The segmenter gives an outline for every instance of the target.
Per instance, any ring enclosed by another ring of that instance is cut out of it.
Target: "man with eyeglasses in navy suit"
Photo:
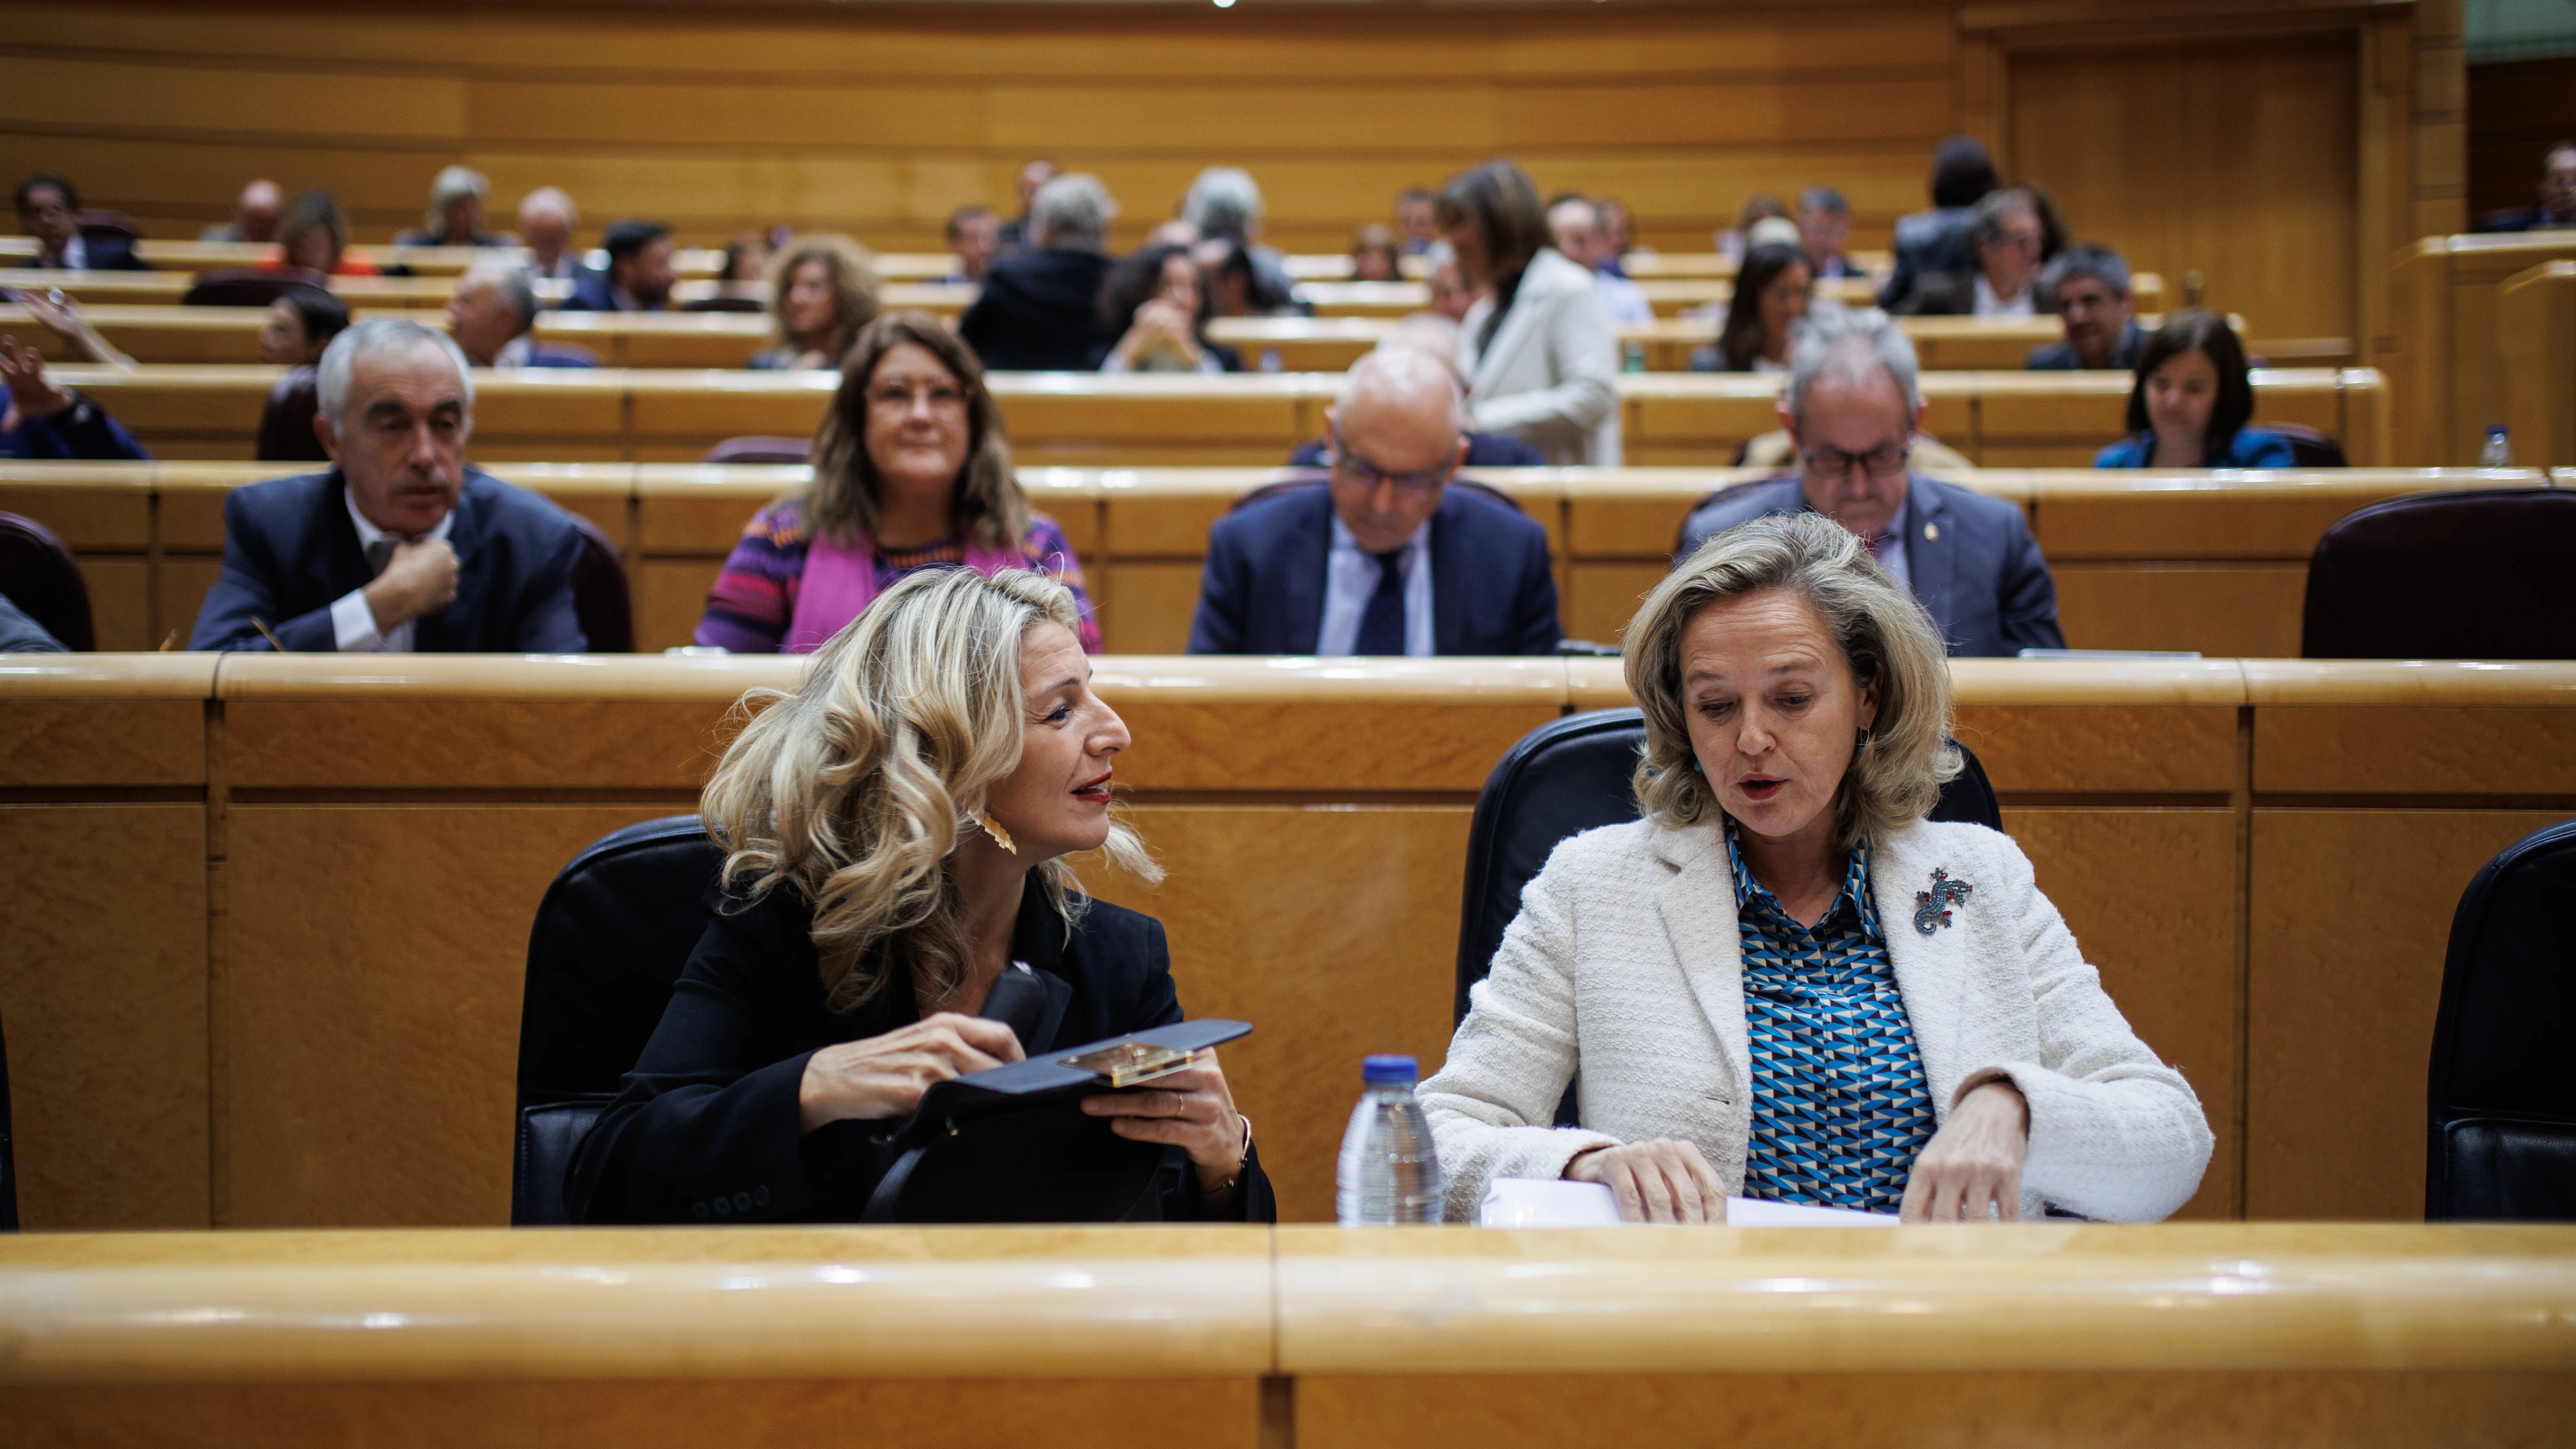
[[[1953,656],[2011,656],[2026,648],[2064,648],[2050,572],[2019,506],[1908,470],[1910,444],[1924,409],[1911,342],[1883,311],[1821,310],[1802,323],[1793,338],[1789,379],[1778,410],[1803,459],[1800,475],[1738,485],[1704,500],[1683,524],[1676,565],[1718,534],[1759,516],[1807,511],[1822,512],[1868,542],[1878,563],[1926,607]]]
[[[1279,488],[1237,508],[1212,528],[1189,646],[1190,653],[1336,656],[1541,655],[1554,653],[1561,637],[1546,535],[1539,524],[1502,496],[1455,479],[1466,454],[1461,386],[1454,371],[1423,350],[1374,350],[1352,368],[1329,418],[1332,434],[1325,481]]]

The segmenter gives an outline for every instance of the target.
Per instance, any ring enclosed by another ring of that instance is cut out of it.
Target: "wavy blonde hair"
[[[1851,532],[1818,513],[1752,519],[1712,538],[1651,591],[1627,630],[1623,667],[1628,688],[1644,713],[1647,745],[1632,780],[1644,816],[1670,829],[1697,824],[1720,813],[1691,746],[1681,674],[1681,636],[1693,616],[1710,603],[1772,589],[1793,591],[1813,604],[1860,686],[1877,692],[1877,717],[1835,793],[1836,846],[1872,840],[1924,817],[1963,764],[1948,738],[1953,722],[1946,650],[1936,624],[1910,592],[1892,579]]]
[[[790,237],[770,260],[768,277],[771,284],[770,311],[775,320],[778,344],[793,347],[801,340],[789,334],[786,303],[797,270],[808,261],[823,262],[835,300],[834,322],[838,347],[833,350],[835,364],[879,313],[879,282],[871,253],[842,234],[821,234]]]
[[[889,589],[820,649],[797,691],[754,690],[739,707],[758,711],[732,742],[701,797],[709,832],[727,852],[722,876],[735,898],[755,902],[783,886],[810,904],[826,1002],[834,1012],[850,1012],[876,999],[903,958],[925,1000],[939,1000],[963,979],[968,947],[948,862],[990,789],[1019,765],[1027,714],[1018,667],[1021,643],[1030,630],[1051,622],[1077,634],[1080,618],[1071,590],[1042,573],[1009,569],[989,577],[961,567],[918,571]],[[1038,867],[1041,885],[1069,929],[1088,903],[1071,866],[1059,858]],[[1151,882],[1162,874],[1130,828],[1114,819],[1104,852],[1113,863]]]

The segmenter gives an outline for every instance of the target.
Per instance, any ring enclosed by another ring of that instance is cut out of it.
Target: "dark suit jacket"
[[[1894,270],[1878,296],[1881,307],[1891,307],[1911,292],[1923,274],[1965,270],[1975,266],[1968,233],[1974,207],[1931,209],[1898,218],[1893,234]]]
[[[1332,514],[1328,486],[1320,482],[1286,489],[1231,512],[1212,528],[1188,650],[1195,654],[1312,655],[1318,645],[1324,609]],[[1517,509],[1473,488],[1452,485],[1433,514],[1428,549],[1432,571],[1434,651],[1444,657],[1553,654],[1561,636],[1545,529]]]
[[[573,345],[532,342],[530,353],[524,364],[527,368],[596,369],[601,366],[598,356],[590,350]]]
[[[583,270],[577,275],[571,295],[560,305],[560,310],[614,312],[619,311],[614,295],[614,287],[610,274],[601,270]],[[654,311],[668,310],[667,303],[661,307],[638,309]]]
[[[2535,230],[2576,228],[2576,217],[2555,217],[2536,207],[2491,213],[2479,220],[2474,230],[2485,233],[2525,232]]]
[[[912,980],[901,964],[873,1001],[844,1016],[827,1009],[811,935],[812,908],[785,888],[748,907],[709,891],[709,920],[637,1065],[576,1151],[566,1182],[566,1205],[574,1221],[597,1223],[682,1222],[712,1217],[711,1203],[728,1199],[728,1222],[845,1222],[858,1220],[888,1163],[871,1139],[897,1123],[843,1121],[800,1135],[798,1092],[808,1059],[817,1049],[885,1033],[919,1020]],[[1182,1020],[1162,926],[1150,917],[1096,900],[1068,934],[1033,878],[1025,888],[1011,954],[1040,974],[1050,1005],[1024,1050],[1033,1055]],[[1200,1199],[1183,1154],[1166,1148],[1164,1218],[1198,1218]],[[1246,1162],[1239,1213],[1245,1221],[1276,1221],[1275,1202],[1256,1158]]]
[[[0,459],[53,460],[150,460],[150,454],[109,413],[75,392],[71,408],[47,418],[23,418],[16,427],[0,433]]]
[[[152,270],[149,264],[135,254],[133,239],[115,232],[93,234],[84,232],[81,237],[84,248],[84,270],[93,271],[119,270]],[[32,268],[44,268],[47,264],[32,258],[25,264]]]
[[[1973,267],[1963,270],[1921,273],[1910,292],[1898,296],[1888,310],[1894,315],[1933,316],[1968,316],[1974,314],[1977,271]],[[2033,284],[2035,312],[2043,315],[2054,314],[2057,309],[2056,299],[2040,290],[2034,275]]]
[[[330,606],[373,578],[346,504],[344,476],[335,470],[235,488],[224,502],[225,554],[220,578],[208,595],[188,647],[193,650],[263,650],[269,645],[251,621],[256,615],[288,650],[330,652],[337,647]],[[587,646],[575,614],[570,575],[581,550],[581,536],[568,514],[535,495],[468,468],[448,540],[461,565],[457,597],[442,611],[415,620],[415,652],[579,653]]]
[[[2053,580],[2019,506],[1916,473],[1910,476],[1906,547],[1912,591],[1936,621],[1953,656],[2011,656],[2023,648],[2065,648],[2056,616]],[[1717,534],[1756,517],[1807,511],[1808,505],[1797,477],[1747,483],[1721,492],[1699,506],[1684,523],[1677,563]]]
[[[1115,340],[1098,317],[1096,299],[1112,260],[1100,253],[1063,248],[1013,252],[997,258],[978,296],[959,321],[959,335],[975,350],[987,370],[1095,370]]]
[[[2036,347],[2026,358],[2026,370],[2086,370],[2069,342],[2061,341]],[[2133,370],[2140,350],[2150,334],[2132,319],[2124,325],[2123,333],[2107,365],[2108,369]]]
[[[1461,466],[1473,469],[1546,466],[1546,457],[1536,447],[1516,437],[1470,431],[1465,435],[1470,446]],[[1296,468],[1323,468],[1329,443],[1325,440],[1315,440],[1295,449],[1288,466]]]

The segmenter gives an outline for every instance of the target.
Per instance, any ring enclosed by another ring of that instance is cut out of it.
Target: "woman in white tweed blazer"
[[[2129,1029],[2011,839],[1979,826],[1925,821],[1941,781],[1957,774],[1945,653],[1929,617],[1845,529],[1810,513],[1754,520],[1715,538],[1654,590],[1627,631],[1626,678],[1645,715],[1647,743],[1635,780],[1645,819],[1565,840],[1531,884],[1438,1074],[1423,1085],[1454,1219],[1472,1219],[1492,1177],[1576,1178],[1610,1184],[1631,1220],[1719,1221],[1728,1193],[1902,1213],[1908,1221],[2013,1220],[2055,1207],[2094,1220],[2160,1220],[2194,1193],[2213,1142],[2195,1093]],[[1581,1128],[1548,1126],[1569,1079],[1577,1083]]]

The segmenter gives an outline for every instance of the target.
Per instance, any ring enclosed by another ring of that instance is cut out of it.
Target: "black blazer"
[[[135,240],[118,232],[93,233],[85,231],[80,235],[84,250],[84,271],[124,270],[151,270],[151,266],[135,253]],[[46,264],[32,258],[23,265],[33,268],[52,269]]]
[[[1319,482],[1278,493],[1237,509],[1212,528],[1187,652],[1195,654],[1312,655],[1320,639],[1331,538],[1332,505],[1327,484]],[[1523,512],[1473,488],[1452,485],[1430,520],[1434,653],[1444,656],[1553,655],[1561,635],[1545,530]]]
[[[288,651],[332,652],[337,646],[330,605],[373,578],[345,501],[345,478],[338,469],[235,488],[224,504],[225,554],[220,578],[208,594],[189,645],[192,650],[261,650],[270,647],[251,620],[256,616]],[[468,468],[448,540],[459,559],[458,595],[445,609],[414,621],[414,652],[580,653],[587,647],[575,613],[570,574],[581,550],[581,535],[570,517],[547,500]]]
[[[1100,253],[1065,247],[1011,253],[997,258],[976,299],[959,320],[958,331],[988,370],[1095,370],[1116,340],[1099,319],[1095,300],[1112,261]]]
[[[2066,643],[2057,621],[2053,579],[2019,506],[1915,473],[1910,476],[1905,543],[1912,591],[1937,623],[1952,656],[2012,656],[2024,647],[2063,648]],[[1791,477],[1738,485],[1704,502],[1685,521],[1676,563],[1722,531],[1759,516],[1810,511],[1798,478]]]
[[[748,906],[709,889],[709,921],[636,1068],[576,1150],[565,1189],[572,1220],[594,1224],[714,1221],[713,1203],[726,1203],[722,1221],[857,1222],[889,1159],[873,1140],[899,1123],[844,1120],[803,1135],[799,1130],[799,1089],[809,1056],[820,1048],[882,1034],[920,1020],[910,977],[900,964],[873,1002],[846,1016],[827,1009],[811,934],[812,908],[785,889]],[[1158,920],[1096,900],[1068,934],[1034,878],[1026,886],[1011,951],[1048,986],[1049,1008],[1025,1050],[1035,1054],[1182,1020],[1164,935]],[[1166,1148],[1161,1205],[1165,1220],[1197,1219],[1201,1200],[1184,1152]],[[1276,1221],[1275,1200],[1255,1154],[1245,1163],[1239,1207],[1242,1221]]]

